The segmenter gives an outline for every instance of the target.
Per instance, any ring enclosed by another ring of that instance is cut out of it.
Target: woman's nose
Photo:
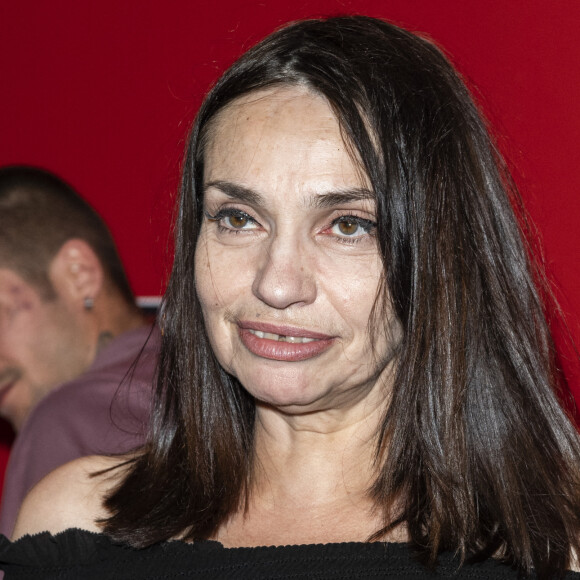
[[[255,296],[268,305],[277,309],[283,309],[293,305],[310,304],[315,300],[317,291],[315,277],[311,263],[312,259],[306,250],[297,243],[277,238],[265,248],[260,266],[257,270],[252,289]]]

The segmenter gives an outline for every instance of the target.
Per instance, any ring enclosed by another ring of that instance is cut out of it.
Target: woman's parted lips
[[[314,340],[330,340],[337,337],[303,328],[291,326],[281,325],[255,321],[242,321],[237,322],[240,329],[245,330],[259,331],[260,332],[282,336],[301,338],[306,338]]]
[[[314,331],[301,327],[282,325],[253,321],[238,321],[238,330],[242,342],[251,353],[261,358],[284,362],[298,362],[314,358],[328,350],[337,338],[327,334]]]

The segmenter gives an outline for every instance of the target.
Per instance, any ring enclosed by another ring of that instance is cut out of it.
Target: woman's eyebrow
[[[352,188],[324,193],[313,196],[310,200],[311,207],[316,208],[327,208],[358,201],[375,200],[375,196],[373,192],[366,188]]]
[[[246,203],[259,206],[264,204],[264,199],[260,194],[253,190],[241,185],[221,180],[217,180],[215,181],[210,181],[204,185],[204,196],[206,190],[211,187],[218,189],[229,197],[233,198]]]
[[[358,201],[375,200],[375,196],[373,192],[366,188],[351,188],[349,189],[342,189],[313,195],[307,198],[307,205],[312,208],[319,209],[333,207]],[[261,206],[265,205],[265,200],[261,194],[245,186],[227,181],[221,180],[216,180],[205,183],[204,191],[211,187],[216,188],[229,197],[252,205]]]

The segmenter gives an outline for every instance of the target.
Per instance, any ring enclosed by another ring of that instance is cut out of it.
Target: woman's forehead
[[[204,164],[204,183],[219,180],[237,181],[253,188],[277,189],[290,186],[303,192],[330,189],[336,190],[359,188],[371,188],[359,162],[353,161],[352,148],[348,147],[335,114],[325,98],[300,86],[296,87],[279,87],[250,94],[235,101],[223,110],[215,120],[210,137],[207,142]]]
[[[252,92],[233,101],[221,110],[211,122],[212,128],[209,143],[209,147],[225,133],[227,139],[237,141],[270,131],[277,132],[281,140],[295,136],[304,137],[308,130],[319,131],[319,138],[335,138],[340,132],[338,121],[331,107],[324,97],[302,86],[287,86],[283,85]]]

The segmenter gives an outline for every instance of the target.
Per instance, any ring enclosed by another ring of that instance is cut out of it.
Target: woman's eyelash
[[[240,210],[232,208],[226,208],[218,211],[215,215],[211,215],[207,210],[204,210],[204,216],[211,221],[218,221],[226,217],[238,216],[246,218],[252,221],[255,221],[251,216],[244,212]]]
[[[332,229],[339,225],[341,232],[334,232],[337,241],[347,244],[355,244],[361,242],[368,235],[373,235],[377,225],[374,221],[360,217],[361,216],[346,214],[333,219],[327,229]],[[216,222],[219,229],[225,233],[239,233],[253,231],[254,227],[247,228],[248,225],[260,225],[251,215],[239,209],[233,208],[222,208],[213,215],[208,211],[204,209],[204,215],[209,221]],[[358,233],[359,228],[362,229],[365,235]],[[239,222],[237,225],[231,222],[232,219]],[[223,221],[229,218],[229,225]],[[345,225],[345,230],[340,227]]]
[[[376,222],[354,215],[343,215],[334,219],[331,223],[331,228],[338,224],[351,222],[361,227],[365,232],[369,234],[373,233],[377,226]]]
[[[332,229],[333,238],[337,243],[351,245],[362,243],[369,240],[369,235],[374,237],[377,224],[374,221],[360,217],[361,216],[346,214],[348,215],[342,215],[334,219],[327,228],[327,232]]]
[[[225,230],[233,232],[241,231],[243,230],[243,225],[250,224],[259,224],[252,216],[241,210],[234,208],[225,208],[220,210],[214,215],[210,214],[207,210],[204,210],[204,214],[209,221],[217,222],[219,228]],[[234,218],[240,220],[245,220],[247,224],[241,224],[242,227],[226,227],[221,222],[226,218]]]

